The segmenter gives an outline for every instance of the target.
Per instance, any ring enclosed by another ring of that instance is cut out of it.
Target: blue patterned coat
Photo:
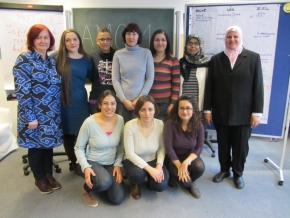
[[[63,144],[63,131],[61,125],[61,104],[60,100],[61,84],[61,77],[57,74],[55,61],[49,57],[44,61],[41,56],[41,55],[33,51],[30,51],[18,56],[13,71],[15,86],[15,91],[18,102],[18,145],[25,148],[53,148]],[[39,121],[37,129],[27,129],[27,123],[35,120]]]

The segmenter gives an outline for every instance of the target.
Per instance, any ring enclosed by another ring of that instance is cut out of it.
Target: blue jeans
[[[28,159],[30,167],[36,180],[40,180],[46,178],[47,173],[48,174],[52,175],[53,157],[53,149],[45,149],[33,148],[29,148],[28,151]]]
[[[116,182],[116,177],[112,175],[114,166],[112,165],[100,165],[99,163],[92,161],[88,160],[88,163],[92,165],[91,169],[93,170],[96,175],[97,176],[91,176],[91,181],[93,185],[92,189],[89,188],[85,182],[84,187],[84,189],[88,192],[92,191],[93,190],[95,192],[99,192],[106,191],[108,201],[113,204],[117,205],[121,204],[124,200],[126,195],[125,190],[124,184],[123,182],[119,183]],[[84,174],[85,173],[81,172],[81,168],[79,164],[78,165],[79,170],[84,178]]]
[[[159,109],[159,114],[156,118],[161,120],[165,123],[167,119],[167,114],[166,114],[168,106],[169,106],[169,102],[166,103],[164,102],[160,103],[157,103],[157,105]]]
[[[119,99],[117,106],[117,108],[116,113],[122,116],[124,120],[124,124],[125,124],[129,121],[135,118],[136,118],[134,110],[131,111],[127,110],[127,109],[121,101]]]
[[[124,120],[124,124],[129,121],[135,118],[136,118],[134,110],[127,110],[123,103],[118,99],[117,102],[117,108],[116,113],[122,116]]]
[[[148,184],[151,189],[155,191],[160,192],[164,191],[167,187],[168,183],[169,175],[168,171],[164,165],[163,166],[164,180],[160,183],[155,182],[155,180],[151,177],[149,173],[143,169],[140,168],[132,163],[130,160],[126,159],[124,161],[123,159],[123,164],[124,168],[127,173],[129,181],[135,184],[141,183],[147,176],[148,182]],[[155,160],[148,162],[148,165],[155,168],[156,166],[156,158]]]
[[[198,157],[193,161],[192,161],[191,165],[188,166],[188,170],[190,174],[190,179],[186,182],[179,181],[183,184],[184,187],[189,187],[193,181],[194,182],[197,179],[202,176],[205,170],[205,165],[203,161],[200,157]],[[171,160],[169,158],[168,163],[168,168],[170,175],[171,176],[176,179],[177,179],[178,170]]]

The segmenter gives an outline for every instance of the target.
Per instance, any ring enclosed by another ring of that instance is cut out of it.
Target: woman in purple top
[[[172,187],[177,187],[176,178],[182,183],[184,187],[188,188],[193,197],[200,198],[200,192],[196,186],[195,182],[203,173],[205,169],[204,163],[200,157],[200,155],[203,149],[204,141],[204,128],[201,122],[201,113],[198,109],[197,103],[195,102],[194,98],[183,94],[175,103],[169,115],[169,119],[166,123],[163,131],[164,143],[168,160],[167,167],[170,174],[169,185]]]

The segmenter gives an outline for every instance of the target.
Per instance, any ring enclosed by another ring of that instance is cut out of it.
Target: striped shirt
[[[166,59],[166,57],[163,61],[156,63],[158,62],[154,62],[155,73],[153,85],[149,93],[149,95],[153,97],[157,103],[167,102],[172,103],[173,103],[177,100],[179,96],[180,86],[180,71],[179,62],[177,58],[173,56],[172,55],[170,59]]]
[[[190,96],[194,96],[195,99],[198,105],[199,95],[199,88],[198,81],[196,75],[197,69],[195,69],[191,68],[191,69],[188,81],[184,81],[182,85],[182,94],[185,94]]]

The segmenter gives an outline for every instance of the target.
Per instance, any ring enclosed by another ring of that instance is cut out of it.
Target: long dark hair
[[[178,114],[179,106],[179,102],[185,100],[189,101],[192,104],[193,110],[192,116],[189,121],[187,125],[187,132],[193,135],[195,134],[197,129],[201,122],[202,113],[199,111],[198,106],[193,96],[183,95],[178,98],[169,114],[169,119],[171,119],[173,123],[177,125],[182,132],[182,121],[179,116]]]
[[[71,83],[71,71],[69,63],[69,59],[68,52],[65,45],[65,37],[67,33],[75,33],[77,36],[79,40],[79,47],[78,52],[83,55],[87,56],[89,58],[91,57],[84,51],[82,41],[80,35],[73,29],[66,29],[62,34],[59,47],[58,53],[56,58],[56,62],[57,72],[61,75],[62,79],[62,84],[61,101],[63,106],[67,106],[71,105],[71,100],[70,98],[72,86]]]
[[[159,34],[164,34],[167,42],[167,45],[165,51],[166,59],[170,59],[171,57],[171,48],[168,35],[164,30],[160,29],[159,29],[155,31],[151,37],[150,42],[150,50],[152,54],[153,57],[156,53],[156,49],[154,47],[154,40],[156,35]]]

